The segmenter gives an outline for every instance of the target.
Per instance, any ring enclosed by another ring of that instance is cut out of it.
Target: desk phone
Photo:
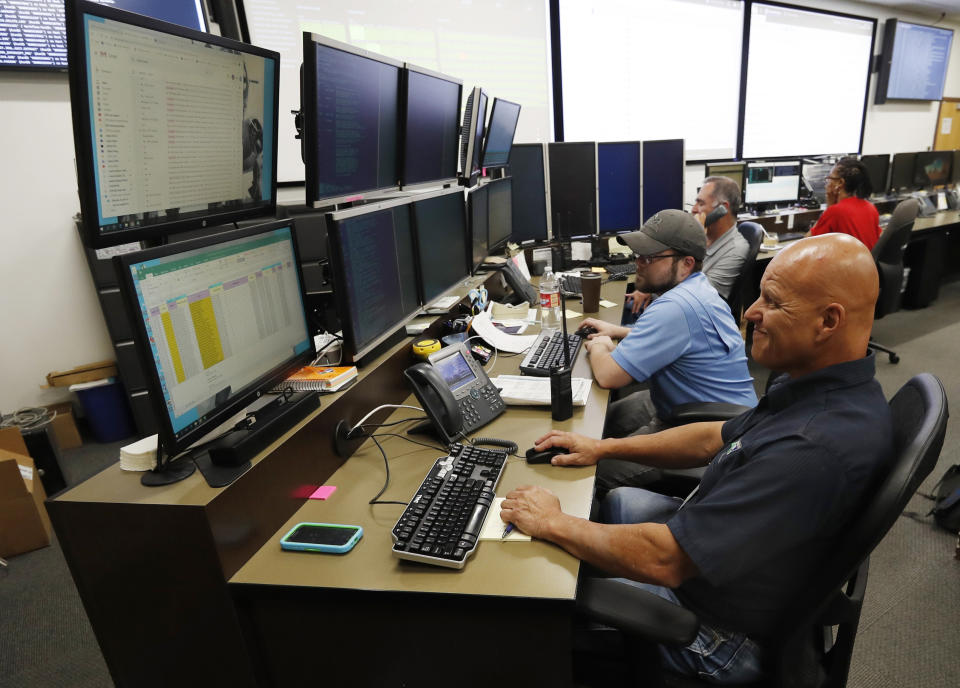
[[[491,382],[483,369],[470,353],[463,343],[446,347],[429,355],[427,361],[415,364],[404,371],[405,376],[441,439],[449,445],[466,435],[485,425],[504,412],[505,406],[497,389]]]

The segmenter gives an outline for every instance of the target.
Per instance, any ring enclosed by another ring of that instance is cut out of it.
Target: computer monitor
[[[410,198],[382,201],[327,214],[329,255],[334,294],[337,300],[344,338],[342,348],[346,360],[357,362],[396,333],[402,326],[416,315],[421,305],[418,293],[416,258],[410,215]]]
[[[880,57],[875,102],[882,105],[888,99],[923,100],[931,101],[942,99],[954,30],[948,28],[916,24],[892,18],[885,21]]]
[[[745,163],[741,162],[730,162],[728,163],[708,163],[705,167],[705,177],[718,176],[729,178],[737,184],[742,193],[744,186],[744,175]]]
[[[628,141],[626,142],[601,142],[597,144],[597,174],[598,228],[600,233],[614,233],[637,230],[641,225],[641,141]]]
[[[548,238],[548,221],[545,166],[546,155],[544,143],[531,143],[529,144],[515,144],[511,149],[509,161],[509,174],[512,180],[512,240],[517,243],[532,242],[545,242]]]
[[[147,372],[148,390],[156,408],[162,454],[175,457],[239,412],[313,357],[293,226],[287,219],[187,240],[116,257],[114,261],[134,329],[134,339],[142,367]],[[256,450],[261,449],[287,428],[281,428],[271,436],[259,436]],[[219,455],[229,454],[235,435],[229,435]],[[247,457],[221,461],[226,469]],[[192,472],[188,462],[175,462]],[[212,461],[219,454],[208,448]]]
[[[302,149],[306,182],[306,202],[316,207],[327,207],[349,201],[374,199],[399,190],[399,135],[401,62],[316,34],[303,32],[302,108],[303,114]]]
[[[866,169],[874,195],[882,195],[886,193],[887,188],[887,181],[890,163],[890,154],[873,154],[860,156],[860,161]]]
[[[469,225],[471,240],[471,266],[474,274],[489,255],[489,231],[488,208],[489,184],[476,187],[468,193],[468,205]]]
[[[402,149],[403,147],[400,182],[403,189],[457,182],[460,111],[462,92],[462,81],[458,79],[409,64],[405,64],[402,94]]]
[[[644,222],[662,209],[679,209],[683,207],[684,171],[684,139],[669,139],[667,140],[644,141],[642,152],[642,178],[643,182],[642,209]]]
[[[507,166],[521,108],[520,104],[515,103],[499,98],[494,98],[490,114],[489,121],[484,139],[481,157],[481,168],[498,168]]]
[[[952,176],[953,151],[923,151],[916,154],[914,169],[914,186],[918,188],[932,188],[950,183]]]
[[[509,177],[487,182],[488,192],[488,251],[492,254],[502,249],[511,238],[512,232],[512,181]]]
[[[955,185],[960,183],[960,150],[954,150],[953,155],[951,183]]]
[[[19,0],[5,4],[0,15],[0,70],[10,69],[36,71],[66,71],[68,61],[65,28],[65,0]],[[118,9],[129,11],[203,32],[207,31],[207,17],[201,0],[108,0],[106,4]]]
[[[801,176],[800,163],[797,159],[790,161],[748,162],[746,168],[744,194],[744,202],[753,206],[791,202],[798,201]]]
[[[554,142],[548,144],[548,152],[551,224],[554,238],[562,240],[595,235],[597,230],[596,179],[596,144],[592,142]]]
[[[822,204],[826,203],[826,179],[833,167],[832,163],[812,162],[808,162],[804,161],[801,166],[801,175],[804,183],[814,198]]]
[[[890,190],[894,192],[905,189],[911,190],[915,188],[914,183],[914,170],[917,153],[898,153],[893,156],[891,165],[890,182]]]
[[[475,87],[468,96],[463,118],[463,124],[461,130],[460,156],[461,184],[470,187],[474,186],[477,182],[481,173],[481,152],[486,120],[487,100],[487,94],[479,87]]]
[[[169,235],[175,232],[210,227],[275,212],[279,55],[270,51],[89,2],[68,3],[67,28],[71,101],[83,237],[88,245],[96,248]]]
[[[412,212],[418,260],[422,303],[427,304],[469,275],[468,256],[468,238],[464,192],[458,185],[453,188],[416,196],[412,204]]]

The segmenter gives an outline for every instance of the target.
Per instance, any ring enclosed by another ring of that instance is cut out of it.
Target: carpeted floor
[[[960,632],[955,624],[960,615],[960,560],[953,557],[958,538],[931,525],[901,517],[871,558],[869,583],[848,685],[852,688],[900,688],[907,685],[925,688],[954,688],[960,684],[960,661],[956,660]],[[9,559],[9,569],[0,569],[0,687],[21,688],[45,687],[98,688],[113,685],[57,542],[49,547]],[[884,356],[878,357],[878,376],[889,398],[913,374],[931,371],[943,380],[949,399],[960,405],[960,368],[956,363],[960,330],[960,281],[944,285],[938,300],[925,310],[898,312],[876,323],[874,331],[876,339],[897,349],[902,362],[892,366]],[[110,445],[88,444],[65,453],[63,468],[68,485],[74,485],[115,462],[121,442]],[[960,424],[955,419],[949,426],[939,465],[920,490],[929,492],[937,478],[953,463],[960,463]],[[930,502],[915,496],[908,509],[925,513]],[[765,373],[756,370],[758,386],[765,382]]]

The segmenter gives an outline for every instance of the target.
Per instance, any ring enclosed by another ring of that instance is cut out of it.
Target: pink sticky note
[[[325,485],[318,488],[310,495],[309,499],[317,499],[324,500],[330,497],[337,488],[335,486]]]

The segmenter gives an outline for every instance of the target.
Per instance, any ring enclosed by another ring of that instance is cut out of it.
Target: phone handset
[[[704,217],[704,227],[708,227],[726,215],[727,215],[728,211],[727,207],[721,204]]]
[[[406,369],[404,374],[427,415],[446,444],[452,444],[459,439],[463,429],[463,416],[459,406],[452,392],[432,365],[422,361]]]

